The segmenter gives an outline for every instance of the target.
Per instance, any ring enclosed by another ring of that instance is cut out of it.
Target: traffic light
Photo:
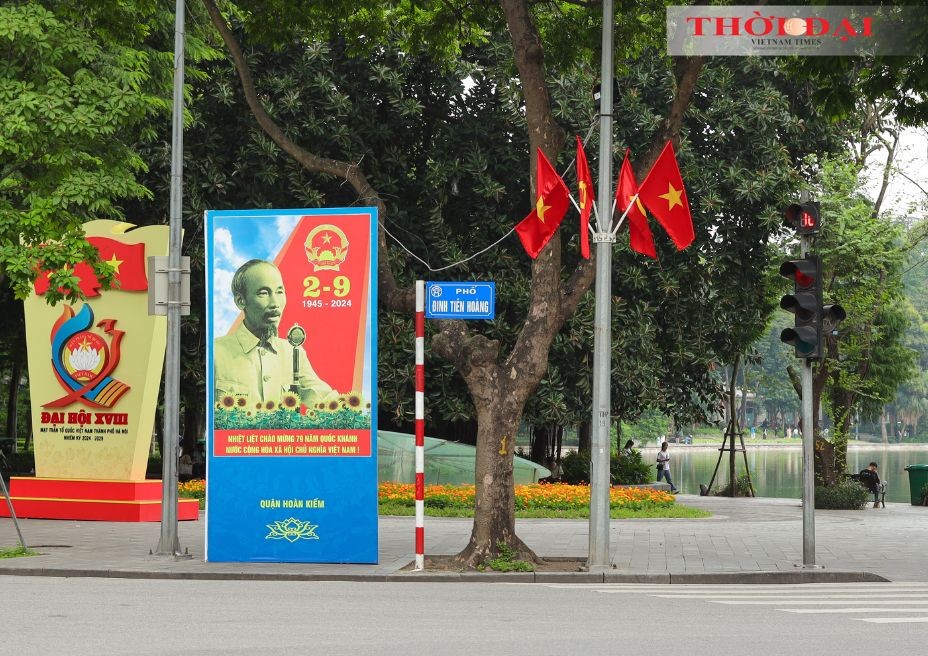
[[[785,329],[781,332],[780,341],[794,346],[796,358],[824,358],[824,341],[825,333],[834,331],[840,321],[846,318],[846,312],[839,304],[823,305],[822,296],[822,268],[819,258],[811,254],[802,259],[784,262],[780,268],[780,275],[794,280],[794,293],[783,296],[780,303],[781,308],[794,314],[794,327]]]
[[[794,228],[798,235],[813,235],[818,234],[820,227],[820,205],[816,202],[806,202],[799,204],[792,204],[787,207],[785,214],[785,220],[786,224]]]
[[[784,262],[780,268],[780,275],[794,280],[794,293],[783,296],[780,303],[781,308],[794,314],[794,327],[784,329],[781,333],[780,340],[794,347],[796,357],[807,358],[821,358],[823,350],[821,264],[817,256],[809,255],[802,259]]]

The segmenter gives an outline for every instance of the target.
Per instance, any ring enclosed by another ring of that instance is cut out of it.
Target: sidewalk
[[[887,508],[852,511],[815,511],[816,564],[823,567],[813,570],[796,567],[802,560],[802,515],[799,500],[770,498],[740,499],[678,495],[683,504],[712,511],[712,518],[696,520],[614,520],[611,524],[610,551],[613,568],[604,574],[580,572],[517,574],[412,572],[400,570],[413,561],[413,517],[381,517],[379,565],[330,564],[208,563],[203,561],[204,521],[179,523],[179,541],[192,558],[175,560],[148,555],[159,543],[160,523],[131,523],[19,520],[26,541],[40,556],[0,560],[0,575],[84,576],[138,578],[415,581],[434,580],[473,580],[690,583],[815,582],[878,580],[928,581],[928,508],[888,503]],[[588,524],[586,520],[517,519],[517,533],[540,557],[585,559],[588,552]],[[427,555],[452,555],[468,543],[471,519],[426,518],[425,538]],[[15,546],[18,539],[11,519],[0,519],[0,546]]]

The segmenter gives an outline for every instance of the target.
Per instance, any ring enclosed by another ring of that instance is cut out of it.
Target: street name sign
[[[425,317],[431,319],[488,320],[495,318],[495,282],[441,282],[427,281],[426,286],[426,302]]]

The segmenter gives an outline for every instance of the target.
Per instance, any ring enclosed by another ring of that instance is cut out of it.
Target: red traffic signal
[[[818,358],[823,356],[822,310],[822,272],[820,260],[815,256],[809,255],[802,259],[787,261],[781,264],[779,274],[794,281],[794,292],[783,296],[780,302],[780,307],[794,315],[794,327],[784,329],[781,333],[780,340],[794,347],[796,357],[805,358]]]
[[[820,205],[816,202],[807,202],[800,204],[792,204],[787,207],[785,214],[785,223],[789,226],[793,227],[799,235],[811,235],[818,234],[820,227]]]

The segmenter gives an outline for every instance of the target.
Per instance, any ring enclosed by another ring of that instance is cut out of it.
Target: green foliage
[[[622,427],[622,440],[633,439],[642,442],[651,441],[662,435],[669,435],[672,431],[672,420],[658,410],[652,409],[644,412],[633,422],[623,422]]]
[[[33,452],[19,451],[16,453],[5,454],[6,466],[2,468],[4,475],[34,475],[35,471],[35,458]]]
[[[653,478],[654,473],[652,465],[642,461],[641,452],[633,449],[629,455],[622,454],[617,457],[612,459],[610,468],[613,485],[631,485],[651,482]]]
[[[857,482],[852,480],[844,480],[833,486],[816,486],[814,491],[815,497],[815,509],[821,509],[858,510],[865,506],[868,500],[869,492]]]
[[[0,559],[34,556],[39,554],[35,551],[18,545],[18,547],[0,547]]]
[[[534,564],[516,558],[517,554],[515,550],[502,541],[497,541],[497,547],[499,554],[496,558],[490,559],[485,562],[482,569],[487,567],[495,571],[504,572],[529,572],[534,571]]]
[[[886,410],[908,428],[909,436],[906,440],[915,440],[917,434],[921,433],[924,439],[928,414],[928,269],[925,265],[928,260],[928,219],[910,227],[906,239],[910,246],[903,277],[905,293],[908,304],[908,326],[903,343],[916,354],[915,375],[899,387],[894,401]],[[928,200],[927,194],[923,202]]]
[[[707,63],[685,122],[685,137],[677,150],[696,226],[695,246],[678,253],[658,225],[651,223],[660,259],[658,263],[629,250],[623,229],[614,256],[612,324],[613,366],[610,386],[613,415],[629,422],[652,410],[682,422],[708,420],[714,416],[722,388],[712,370],[746,350],[764,332],[778,296],[772,265],[777,254],[773,239],[782,229],[782,199],[794,195],[800,186],[805,154],[811,148],[819,152],[840,152],[842,128],[818,115],[806,101],[810,91],[785,75],[784,63],[770,58],[739,59],[719,58]],[[525,410],[526,417],[533,423],[584,421],[591,381],[594,302],[590,294],[555,339],[549,358],[548,373]],[[616,145],[619,155],[628,145],[634,154],[645,149],[673,90],[673,78],[660,56],[645,49],[636,60],[623,62],[615,113],[630,119],[616,123]],[[567,85],[558,84],[551,90],[556,102],[572,107],[574,129],[581,132],[595,117],[592,106],[569,94]],[[596,168],[597,136],[586,145],[592,168]],[[583,88],[584,71],[578,71],[574,88]],[[575,253],[572,246],[564,250],[568,259]],[[657,430],[649,438],[669,431]]]
[[[610,510],[610,519],[644,519],[648,518],[659,519],[697,519],[712,516],[709,512],[675,503],[667,505],[637,503],[633,505],[612,506]],[[516,510],[516,518],[551,519],[585,519],[589,517],[589,506],[580,508],[564,509],[536,508]],[[383,516],[413,516],[415,512],[414,506],[392,501],[379,503],[379,513]],[[429,515],[437,517],[473,517],[473,507],[448,506],[441,508],[429,508]]]
[[[847,432],[852,414],[859,406],[864,416],[878,415],[885,404],[893,400],[898,386],[914,375],[915,352],[903,343],[909,320],[909,312],[904,299],[902,273],[907,247],[901,225],[886,218],[873,216],[873,203],[859,195],[859,166],[853,162],[824,160],[819,174],[823,215],[828,217],[816,242],[816,251],[822,256],[825,282],[825,303],[839,302],[847,311],[847,318],[839,327],[837,337],[828,339],[828,357],[823,365],[829,372],[826,398],[835,428],[834,438],[837,472],[845,468]]]
[[[336,404],[334,409],[310,409],[304,414],[297,409],[293,410],[281,406],[270,410],[255,411],[236,408],[228,409],[218,406],[214,415],[215,428],[223,430],[254,429],[262,430],[279,429],[370,429],[371,423],[370,411]]]
[[[654,477],[654,469],[653,465],[643,462],[640,451],[633,450],[631,456],[623,455],[612,459],[610,466],[611,483],[615,485],[633,485],[651,482]],[[561,460],[561,482],[573,485],[589,483],[590,478],[590,460],[587,455],[577,452],[570,452]]]
[[[560,465],[561,467],[561,481],[568,484],[573,485],[588,483],[590,479],[590,460],[588,456],[577,451],[572,451],[562,458]]]
[[[735,485],[735,496],[740,497],[746,497],[751,496],[753,490],[750,477],[746,474],[742,474],[736,478]],[[719,489],[719,490],[716,496],[730,496],[730,483]]]
[[[78,262],[95,260],[95,250],[83,240],[82,222],[96,218],[121,218],[117,200],[151,195],[136,179],[146,165],[132,147],[132,141],[143,134],[152,115],[165,106],[165,99],[151,93],[152,65],[149,52],[137,43],[123,43],[110,30],[96,30],[97,21],[106,22],[94,6],[82,12],[74,2],[9,3],[0,8],[0,46],[5,54],[0,69],[0,267],[19,299],[29,294],[37,266],[53,271],[49,301],[79,297],[72,266]],[[111,268],[96,262],[94,271],[105,285],[113,279]]]

